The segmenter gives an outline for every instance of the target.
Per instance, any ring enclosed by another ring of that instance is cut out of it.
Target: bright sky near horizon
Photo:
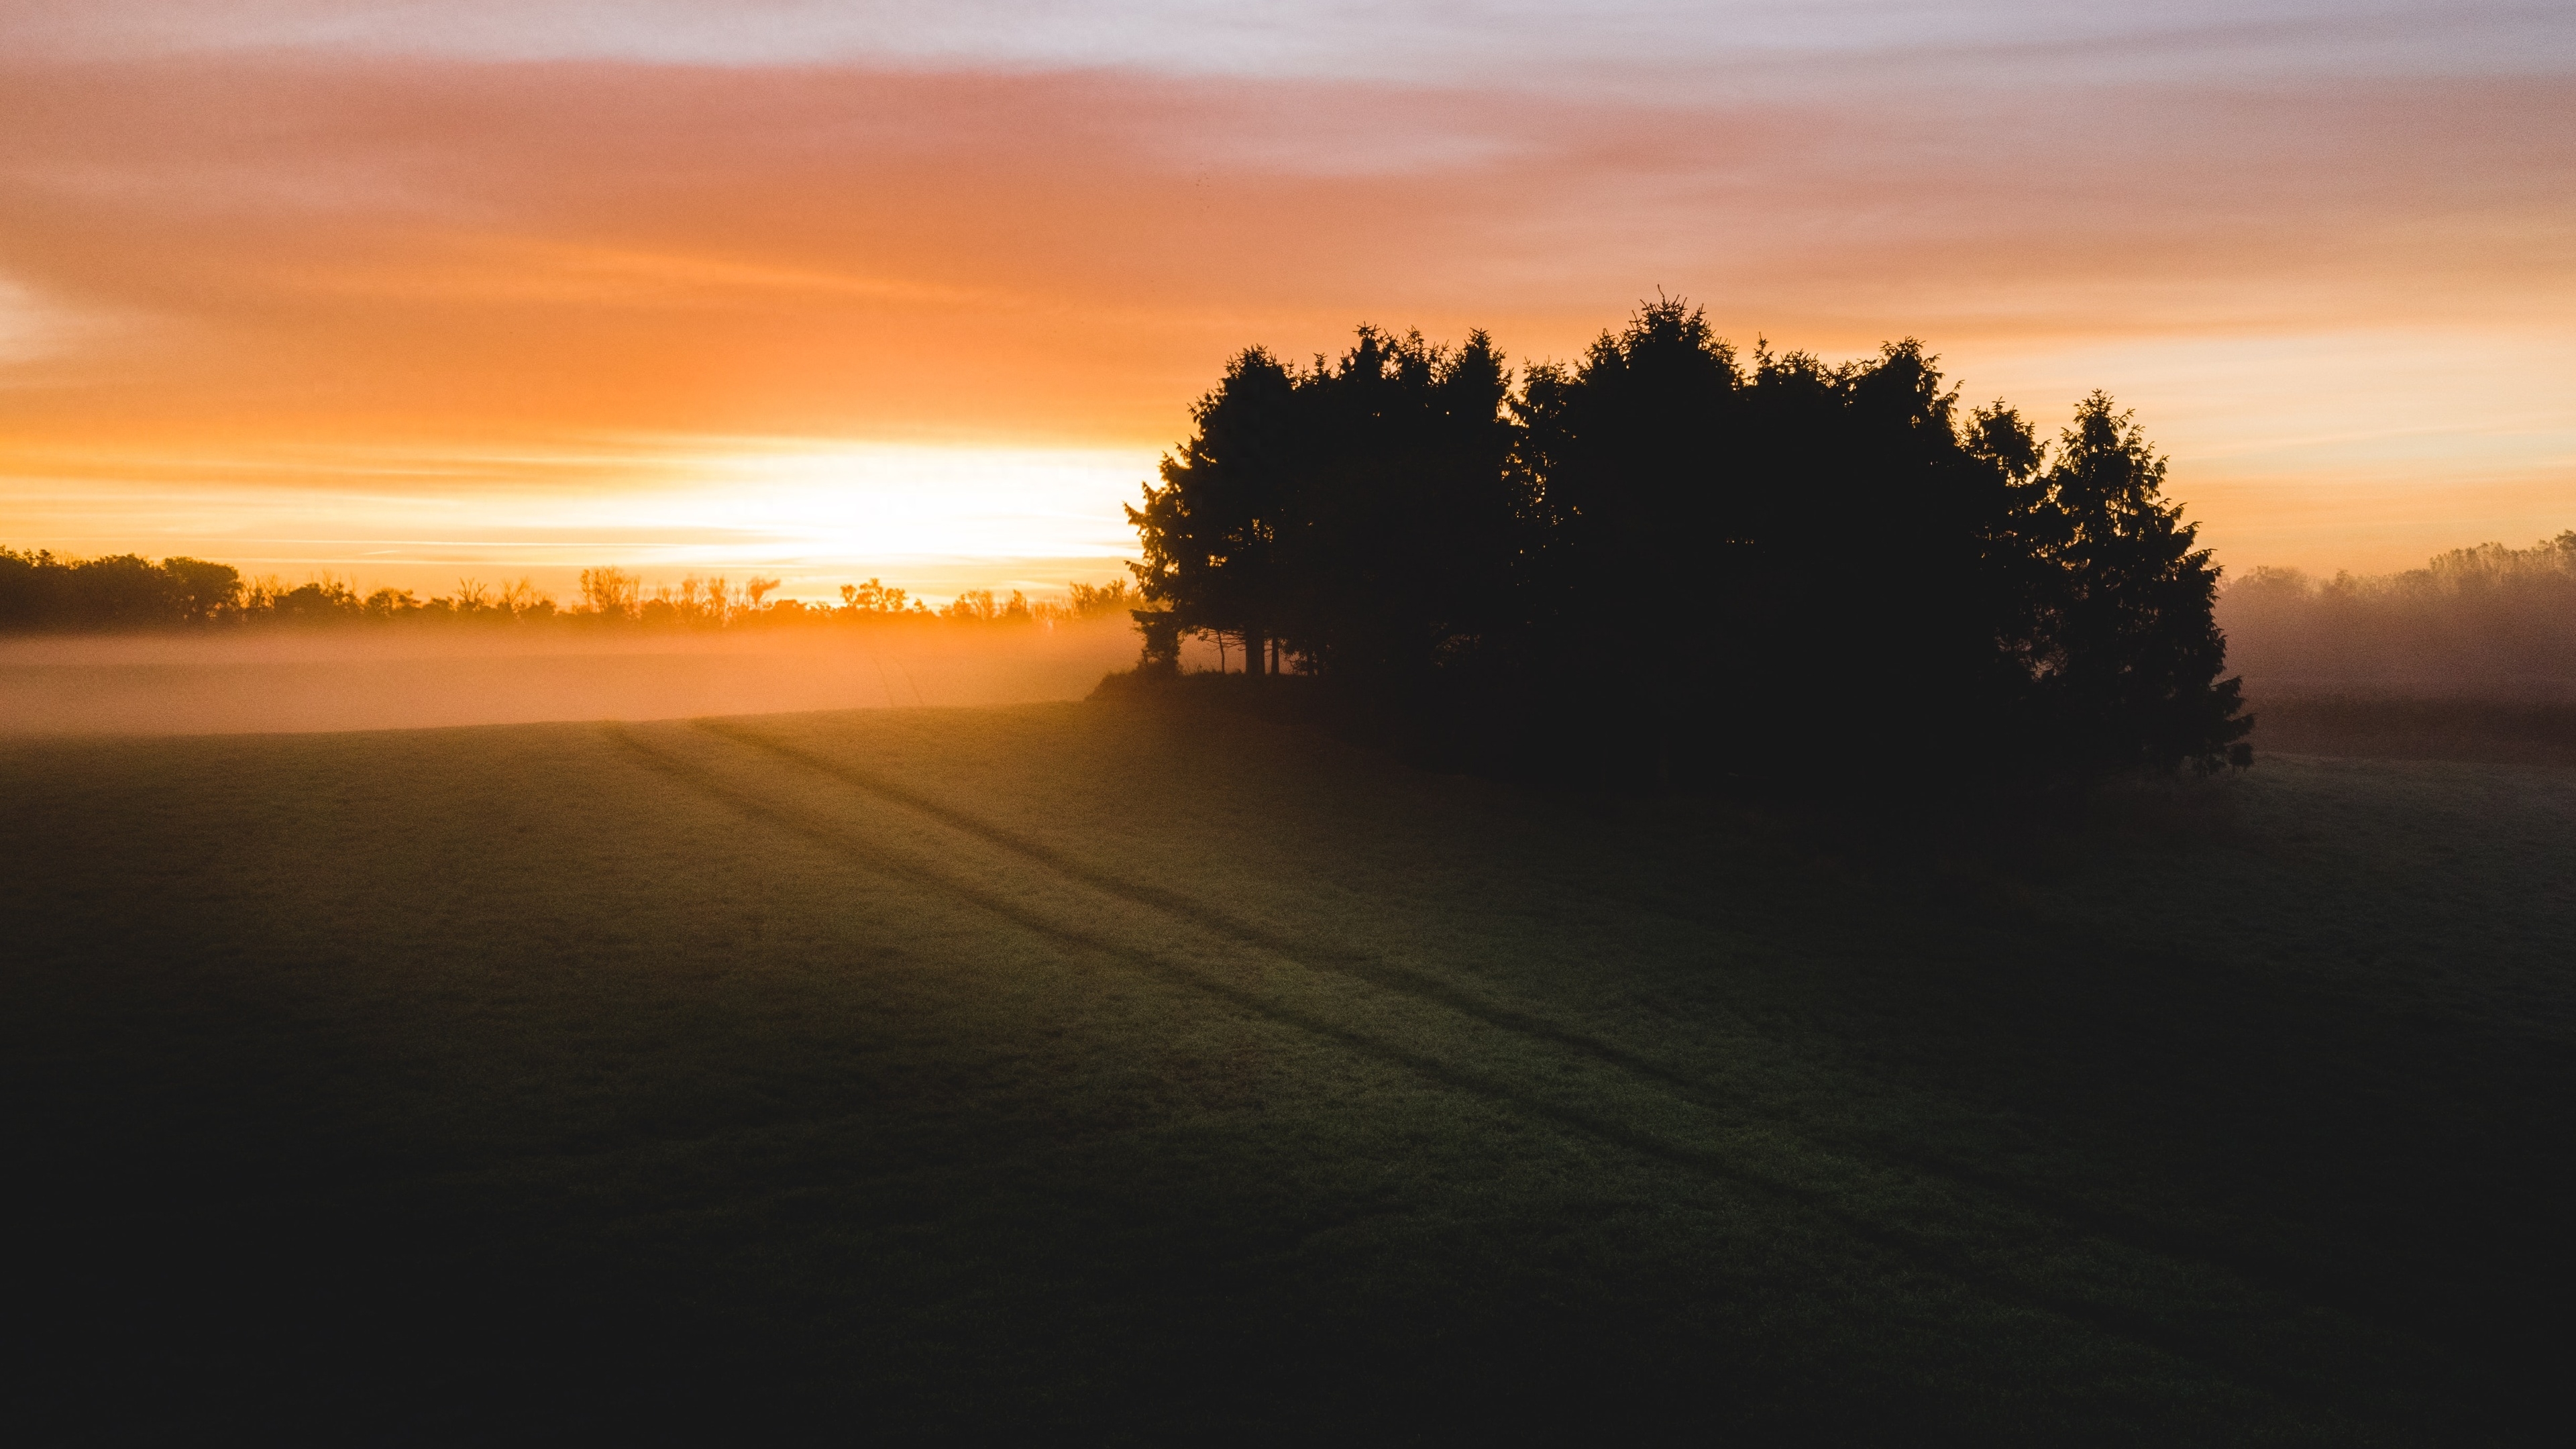
[[[561,592],[581,565],[781,575],[808,597],[869,573],[931,592],[1111,577],[1133,542],[1118,515],[1232,350],[1331,351],[1360,319],[1450,338],[1482,325],[1516,358],[1565,358],[1657,289],[1702,301],[1728,335],[1843,356],[1920,335],[1966,390],[2053,420],[2096,385],[2136,408],[2223,563],[2387,570],[2447,547],[2576,529],[2576,9],[2552,4],[1821,0],[1817,3],[826,3],[822,0],[0,0],[0,545],[214,556],[293,579],[317,571],[418,588],[528,574]]]

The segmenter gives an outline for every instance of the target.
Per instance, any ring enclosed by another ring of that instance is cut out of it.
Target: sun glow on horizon
[[[12,496],[13,544],[80,554],[123,552],[206,557],[294,580],[313,573],[442,593],[461,577],[527,577],[563,597],[582,568],[609,566],[674,580],[688,574],[781,577],[780,597],[831,599],[839,584],[876,576],[936,599],[971,588],[1049,589],[1122,576],[1135,544],[1121,511],[1155,470],[1152,450],[817,439],[813,438],[620,439],[577,446],[499,450],[305,448],[226,456],[54,458],[45,478],[22,465]]]

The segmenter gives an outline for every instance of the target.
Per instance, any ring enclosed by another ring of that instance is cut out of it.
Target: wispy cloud
[[[1896,60],[1921,79],[2000,78],[2007,67],[2051,64],[2057,80],[2226,74],[2436,75],[2561,73],[2576,56],[2576,32],[2562,7],[2534,0],[2179,0],[2150,5],[2120,0],[1499,0],[1284,0],[1259,6],[1211,0],[958,0],[931,6],[899,0],[108,0],[21,0],[14,24],[22,50],[88,58],[273,49],[492,61],[585,60],[736,66],[839,64],[938,70],[1118,69],[1171,75],[1386,82],[1638,95],[1642,87],[1702,98],[1731,85],[1758,87],[1804,65]]]

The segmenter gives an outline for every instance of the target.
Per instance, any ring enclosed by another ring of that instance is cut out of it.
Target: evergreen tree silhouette
[[[2253,723],[2241,714],[2240,681],[2222,678],[2226,646],[2213,612],[2219,574],[2178,506],[2161,498],[2167,463],[2151,449],[2133,418],[2098,391],[2082,402],[2046,473],[2036,542],[2054,564],[2055,591],[2042,620],[2037,691],[2044,729],[2062,767],[2086,773],[2140,766],[2167,771],[2185,763],[2206,770],[2251,759],[2241,740]]]
[[[2094,394],[2048,457],[2030,424],[2001,402],[1964,416],[1934,357],[1910,338],[1843,365],[1757,343],[1748,363],[1686,300],[1658,297],[1568,365],[1533,365],[1515,393],[1505,360],[1482,331],[1455,350],[1363,325],[1340,357],[1291,370],[1257,347],[1237,355],[1137,509],[1147,658],[1169,664],[1188,630],[1240,639],[1255,675],[1271,642],[1319,687],[1420,743],[1518,769],[1590,780],[1702,784],[1733,777],[1874,782],[1945,769],[2086,779],[2110,771],[2244,763],[2245,721],[2212,612],[2218,570],[2161,489],[2165,470],[2129,416]]]

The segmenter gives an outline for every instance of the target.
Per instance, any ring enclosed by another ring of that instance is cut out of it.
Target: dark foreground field
[[[1712,1427],[1783,1439],[2469,1441],[2514,1437],[2564,1375],[2576,1062],[2576,770],[2273,758],[2208,797],[2118,809],[2083,835],[1975,852],[1691,804],[1561,798],[1423,774],[1257,725],[1088,705],[396,733],[0,744],[0,1033],[12,1215],[7,1414],[15,1443],[247,1437],[351,1444],[669,1438],[1510,1439]]]

